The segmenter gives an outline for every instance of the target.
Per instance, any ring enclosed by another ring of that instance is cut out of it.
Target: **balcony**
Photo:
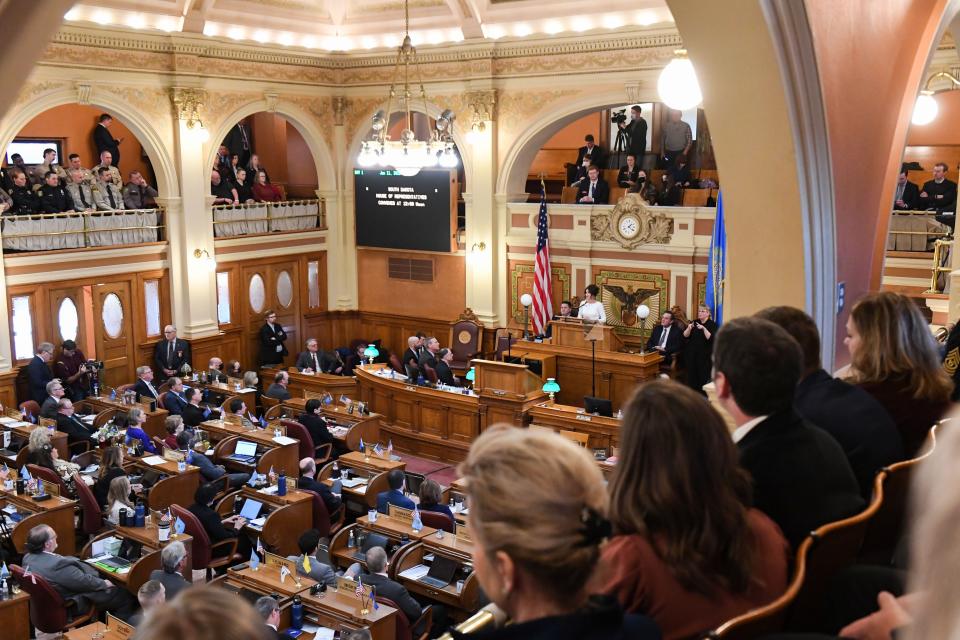
[[[326,229],[324,202],[317,200],[293,200],[289,201],[253,203],[234,205],[217,205],[212,207],[213,213],[214,237],[219,238],[271,234],[279,232],[293,232]]]
[[[164,239],[164,212],[162,208],[150,209],[60,213],[56,214],[8,215],[2,217],[3,252],[26,252],[107,247],[158,242]]]

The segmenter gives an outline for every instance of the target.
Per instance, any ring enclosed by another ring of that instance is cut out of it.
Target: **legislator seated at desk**
[[[210,483],[200,484],[195,493],[194,503],[188,507],[189,512],[195,516],[210,539],[211,545],[231,539],[237,538],[237,552],[241,558],[249,557],[251,546],[250,542],[244,535],[240,535],[240,531],[248,522],[239,515],[234,515],[224,518],[212,507],[217,495],[217,487]],[[221,553],[228,551],[223,547],[217,550]]]
[[[285,371],[281,371],[276,372],[273,382],[264,394],[265,396],[283,401],[292,398],[287,388],[289,384],[289,374]]]
[[[437,355],[436,375],[439,383],[451,386],[460,386],[460,381],[452,372],[451,367],[453,360],[453,352],[449,349],[444,348],[439,351]]]
[[[58,400],[65,396],[65,390],[63,385],[59,379],[53,379],[46,385],[47,397],[42,403],[40,413],[40,417],[51,419],[55,419],[58,408]]]
[[[570,318],[576,318],[577,316],[576,310],[573,309],[570,300],[563,300],[560,305],[559,314],[552,317],[553,321],[562,320],[560,321]],[[553,325],[549,322],[543,335],[544,338],[551,338],[553,331]]]
[[[653,329],[646,345],[646,350],[654,350],[660,352],[664,357],[663,365],[671,365],[674,355],[678,353],[683,347],[682,334],[682,330],[673,323],[673,314],[669,311],[665,311],[662,315],[660,324]]]
[[[307,576],[320,583],[329,586],[336,586],[336,575],[329,563],[329,556],[328,549],[329,541],[322,537],[317,529],[310,529],[302,534],[298,540],[300,555],[288,556],[287,559],[295,562],[298,574]]]
[[[134,390],[137,394],[138,398],[143,402],[154,402],[158,400],[160,395],[153,383],[153,372],[151,367],[145,365],[136,368],[137,379],[138,378],[134,386]]]
[[[295,365],[296,369],[305,374],[317,373],[323,371],[322,360],[322,355],[319,351],[317,339],[311,338],[305,342],[305,350],[298,355]]]
[[[389,490],[378,494],[377,499],[377,512],[384,514],[388,514],[390,504],[406,509],[415,509],[415,503],[404,494],[405,482],[405,473],[399,469],[394,469],[388,473],[388,480]]]
[[[326,418],[322,416],[323,406],[321,400],[316,398],[311,398],[305,402],[304,412],[296,420],[305,427],[310,435],[315,448],[329,443],[332,447],[330,459],[336,459],[341,455],[346,453],[350,450],[340,443],[330,432]]]
[[[94,431],[74,415],[74,409],[73,402],[67,398],[61,398],[58,404],[58,411],[56,419],[56,430],[68,434],[68,443],[87,442],[94,443]]]
[[[150,575],[150,579],[158,581],[164,586],[166,595],[171,599],[184,589],[192,585],[183,577],[188,565],[188,553],[184,544],[179,541],[173,541],[165,546],[161,552],[161,568],[153,571]]]
[[[184,423],[187,427],[194,428],[200,426],[201,423],[211,418],[214,414],[214,410],[208,407],[204,407],[200,404],[202,396],[200,389],[194,387],[185,390],[185,398],[187,402],[182,411],[182,415]]]
[[[203,478],[208,483],[227,475],[230,486],[235,487],[241,486],[250,479],[250,473],[233,473],[227,474],[226,467],[219,465],[215,465],[202,453],[195,451],[194,446],[199,440],[196,436],[184,430],[177,437],[178,451],[183,454],[187,463],[198,467]]]
[[[411,623],[417,622],[424,610],[418,601],[411,596],[405,587],[387,576],[387,551],[378,545],[369,549],[366,553],[366,572],[361,575],[361,581],[365,584],[375,587],[378,596],[389,599],[398,606]],[[348,571],[344,575],[346,576],[352,572]],[[355,569],[360,569],[358,564]],[[414,630],[416,634],[419,630]]]
[[[169,390],[164,394],[162,402],[165,409],[172,415],[182,415],[185,408],[188,403],[185,394],[185,389],[183,381],[181,378],[174,376],[169,379]]]
[[[300,472],[300,476],[297,482],[297,487],[303,489],[317,493],[323,501],[327,509],[328,514],[333,514],[342,504],[341,498],[337,496],[333,493],[328,485],[315,479],[316,473],[316,466],[315,461],[311,458],[304,458],[299,462]]]

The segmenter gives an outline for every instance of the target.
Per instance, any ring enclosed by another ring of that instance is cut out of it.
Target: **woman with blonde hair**
[[[704,305],[699,305],[696,319],[687,324],[682,334],[686,341],[686,345],[682,352],[686,371],[686,384],[705,397],[703,386],[711,381],[713,340],[718,328],[716,323],[711,317],[711,309]]]
[[[513,624],[505,628],[465,636],[470,638],[513,639],[590,640],[630,638],[636,640],[660,638],[654,623],[644,616],[624,615],[613,599],[600,596],[590,597],[587,585],[598,563],[601,542],[609,535],[610,526],[605,517],[607,498],[601,472],[592,457],[583,449],[555,434],[501,425],[486,430],[473,443],[466,460],[460,467],[470,503],[469,526],[474,541],[473,564],[477,579],[485,594],[510,617]]]
[[[52,445],[48,430],[44,428],[36,428],[31,431],[28,440],[28,451],[27,462],[52,469],[66,481],[72,480],[73,474],[79,472],[80,466],[76,464],[59,458],[59,452]]]
[[[942,368],[936,344],[928,324],[913,301],[908,297],[892,292],[881,292],[867,295],[855,304],[847,321],[847,335],[845,341],[851,357],[851,382],[864,389],[883,405],[894,421],[902,437],[906,455],[913,456],[919,450],[931,426],[942,417],[949,407],[953,386],[950,377]]]
[[[640,385],[624,410],[618,461],[611,481],[609,514],[615,536],[603,549],[603,570],[598,573],[598,590],[615,596],[626,611],[650,615],[668,639],[695,637],[733,617],[777,599],[787,586],[789,545],[775,523],[759,510],[751,509],[752,491],[750,476],[738,463],[738,452],[721,417],[705,398],[675,381],[659,380]]]
[[[118,476],[111,481],[107,495],[107,521],[116,526],[120,520],[119,515],[121,509],[126,509],[133,513],[134,506],[129,499],[131,492],[131,485],[127,476]]]

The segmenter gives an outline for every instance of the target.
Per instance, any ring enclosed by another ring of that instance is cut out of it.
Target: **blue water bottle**
[[[277,492],[278,496],[285,496],[287,493],[287,488],[285,471],[281,470],[278,477],[278,490]]]
[[[145,510],[144,506],[142,502],[138,502],[135,508],[135,527],[145,527]]]
[[[301,629],[303,625],[303,607],[299,595],[294,595],[293,602],[291,609],[291,627],[295,629]]]

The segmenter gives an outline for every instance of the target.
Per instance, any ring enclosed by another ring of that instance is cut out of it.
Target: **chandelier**
[[[421,71],[409,32],[409,0],[405,0],[405,34],[402,44],[398,49],[393,80],[390,87],[386,110],[378,110],[372,118],[370,139],[363,141],[357,162],[360,167],[392,167],[402,175],[410,176],[415,175],[423,168],[438,166],[453,168],[458,166],[459,160],[454,150],[452,127],[455,115],[450,109],[444,110],[436,120],[435,128],[426,140],[420,140],[414,132],[411,105],[414,98],[410,86],[411,71],[415,72],[424,114],[428,113],[426,92],[423,84]],[[400,111],[405,114],[405,128],[401,131],[399,140],[391,140],[388,134],[389,120],[395,100],[399,102]],[[401,76],[402,67],[403,90],[398,92],[397,81]]]
[[[683,111],[699,105],[702,101],[702,95],[692,63],[688,58],[686,50],[679,49],[675,51],[675,57],[662,71],[659,77],[657,86],[660,99],[670,108]]]

